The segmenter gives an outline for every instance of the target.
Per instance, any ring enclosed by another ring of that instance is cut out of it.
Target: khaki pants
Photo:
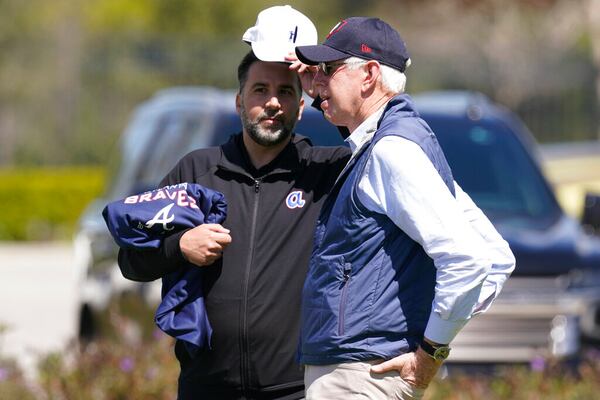
[[[305,372],[306,400],[380,400],[397,399],[404,400],[421,399],[425,389],[416,389],[402,379],[397,372],[393,371],[382,374],[370,373],[370,366],[382,362],[382,360],[375,361],[344,363],[320,366],[316,365],[305,365]]]

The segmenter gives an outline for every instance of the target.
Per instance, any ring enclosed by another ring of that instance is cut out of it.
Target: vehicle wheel
[[[84,341],[90,341],[94,339],[97,335],[97,328],[96,323],[93,316],[93,313],[89,305],[86,304],[82,307],[80,315],[79,330],[79,338]]]

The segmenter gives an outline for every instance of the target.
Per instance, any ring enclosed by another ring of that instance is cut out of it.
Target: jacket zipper
[[[345,311],[347,299],[347,292],[351,275],[351,266],[347,264],[344,265],[343,278],[342,290],[341,294],[339,311],[338,324],[338,335],[340,336],[344,335],[345,319]]]
[[[254,179],[254,187],[255,199],[252,217],[252,228],[250,234],[250,244],[248,261],[245,271],[242,289],[242,304],[240,329],[241,365],[241,386],[245,396],[247,396],[248,387],[251,379],[250,375],[249,346],[247,321],[248,295],[248,290],[250,278],[250,272],[252,264],[254,249],[254,245],[260,196],[260,186],[262,178]]]

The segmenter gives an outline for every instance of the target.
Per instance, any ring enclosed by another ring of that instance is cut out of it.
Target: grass
[[[597,399],[600,392],[600,359],[597,351],[590,351],[576,367],[559,364],[533,364],[529,366],[509,366],[499,367],[493,374],[473,373],[460,373],[446,379],[435,381],[426,392],[425,400],[561,400],[590,400]]]

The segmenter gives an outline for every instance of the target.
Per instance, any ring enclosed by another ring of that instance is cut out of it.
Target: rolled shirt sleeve
[[[437,271],[435,294],[430,317],[425,332],[427,338],[438,343],[450,343],[471,316],[488,308],[499,293],[503,284],[514,268],[514,258],[507,244],[480,210],[456,183],[456,198],[452,195],[429,159],[416,143],[397,136],[382,138],[374,147],[358,186],[357,194],[361,202],[370,210],[387,215],[395,224],[420,245],[432,259]]]

